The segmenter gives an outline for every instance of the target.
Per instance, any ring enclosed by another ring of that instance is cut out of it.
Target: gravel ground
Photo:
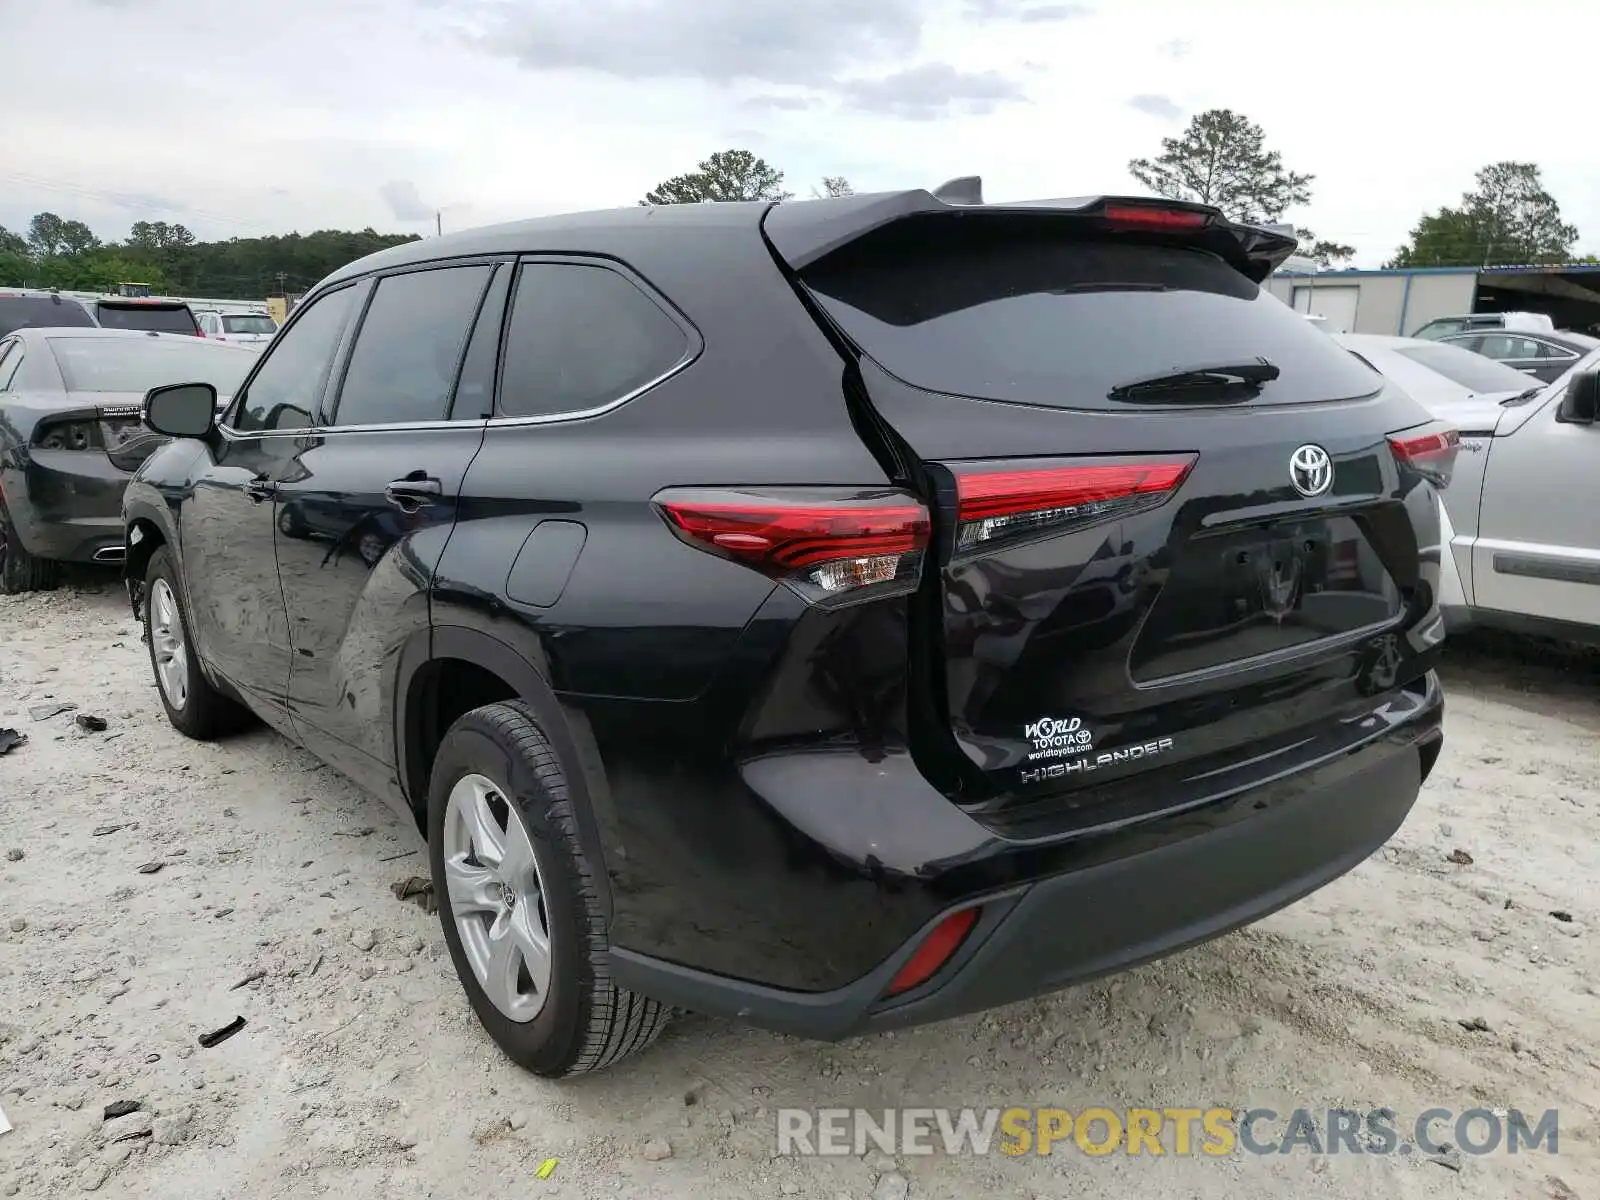
[[[1600,1197],[1600,891],[1600,671],[1592,659],[1511,641],[1461,645],[1449,673],[1448,747],[1414,814],[1389,846],[1339,882],[1258,926],[1119,978],[982,1016],[828,1047],[683,1016],[651,1050],[609,1073],[559,1085],[517,1072],[475,1027],[450,970],[436,918],[395,898],[390,886],[426,869],[415,833],[288,742],[262,730],[209,746],[182,739],[162,716],[139,633],[114,582],[92,574],[51,595],[0,599],[0,722],[29,736],[0,761],[0,1102],[14,1130],[0,1137],[0,1194],[210,1198],[536,1195],[554,1197],[906,1197],[1137,1195],[1141,1197]],[[1046,1157],[775,1158],[775,1110],[781,1106],[886,1106],[1000,1105],[1395,1108],[1405,1121],[1429,1106],[1560,1109],[1560,1152],[1454,1158],[1339,1156],[1088,1158],[1071,1149]],[[104,1106],[125,1099],[143,1107],[109,1132]],[[238,1018],[244,1030],[208,1050],[196,1038]],[[34,720],[31,709],[59,701],[78,710]],[[105,717],[105,731],[80,731],[76,714]],[[533,1173],[550,1156],[560,1161],[547,1180]]]

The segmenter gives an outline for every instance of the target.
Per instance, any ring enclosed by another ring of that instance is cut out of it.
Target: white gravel
[[[560,1085],[516,1071],[476,1028],[451,972],[436,919],[394,898],[389,885],[426,869],[416,834],[307,755],[266,730],[203,746],[167,727],[136,626],[115,583],[90,574],[54,595],[0,599],[0,721],[30,738],[0,761],[0,1106],[15,1130],[0,1136],[0,1195],[61,1196],[97,1189],[122,1197],[547,1197],[1062,1197],[1584,1197],[1600,1196],[1600,838],[1600,671],[1581,657],[1553,658],[1526,644],[1471,648],[1448,673],[1447,749],[1416,810],[1393,843],[1342,881],[1254,928],[1113,980],[970,1019],[826,1047],[696,1017],[680,1018],[654,1048],[610,1073]],[[1453,1169],[1412,1157],[1087,1158],[1071,1149],[1046,1157],[774,1159],[777,1107],[887,1105],[1104,1106],[1392,1107],[1408,1118],[1430,1106],[1561,1109],[1560,1154],[1456,1158]],[[79,732],[72,712],[34,721],[28,709],[59,700],[110,722],[105,733]],[[118,1099],[141,1104],[114,1142],[102,1109]],[[208,1050],[196,1038],[238,1018],[246,1028]],[[560,1161],[547,1180],[533,1173],[549,1157]]]

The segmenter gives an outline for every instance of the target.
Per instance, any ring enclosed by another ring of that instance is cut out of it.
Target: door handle
[[[277,484],[263,479],[253,479],[242,486],[242,490],[245,496],[253,503],[260,503],[273,498],[277,494],[278,488]]]
[[[408,478],[393,481],[385,487],[384,493],[387,500],[405,512],[414,512],[419,508],[433,504],[442,494],[442,484],[438,479],[421,477]]]

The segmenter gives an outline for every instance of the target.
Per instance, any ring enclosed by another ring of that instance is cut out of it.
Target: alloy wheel
[[[457,781],[448,798],[443,828],[443,866],[450,910],[466,957],[480,987],[496,1009],[508,1019],[522,1024],[533,1020],[545,1006],[552,975],[551,947],[542,879],[529,834],[517,810],[498,785],[480,774],[467,774]]]
[[[168,703],[176,710],[183,710],[188,698],[188,651],[178,604],[175,595],[166,579],[156,579],[152,585],[147,603],[150,607],[151,644],[159,685]]]

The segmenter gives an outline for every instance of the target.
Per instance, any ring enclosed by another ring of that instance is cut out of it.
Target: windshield
[[[1530,376],[1469,350],[1443,343],[1399,347],[1395,352],[1443,376],[1475,393],[1522,391],[1538,383]]]
[[[165,307],[150,305],[120,306],[102,303],[98,307],[100,325],[106,328],[127,329],[187,334],[194,335],[197,331],[197,326],[188,307]]]
[[[222,396],[231,395],[258,356],[250,350],[203,342],[158,338],[60,338],[47,338],[69,391],[142,393],[154,387],[174,383],[200,382],[212,384]]]
[[[1218,364],[1252,364],[1264,357],[1279,373],[1257,389],[1261,403],[1309,402],[1364,395],[1374,390],[1373,378],[1312,324],[1210,253],[1168,245],[1107,242],[978,230],[935,242],[907,220],[831,255],[803,273],[802,279],[843,331],[888,372],[917,387],[974,397],[1075,409],[1121,409],[1127,402],[1117,389],[1151,377]]]
[[[94,322],[82,305],[70,300],[53,299],[49,297],[14,297],[0,297],[0,338],[24,327],[92,327]]]
[[[223,332],[237,334],[265,335],[269,336],[276,332],[277,325],[270,317],[259,315],[230,315],[222,317]]]

